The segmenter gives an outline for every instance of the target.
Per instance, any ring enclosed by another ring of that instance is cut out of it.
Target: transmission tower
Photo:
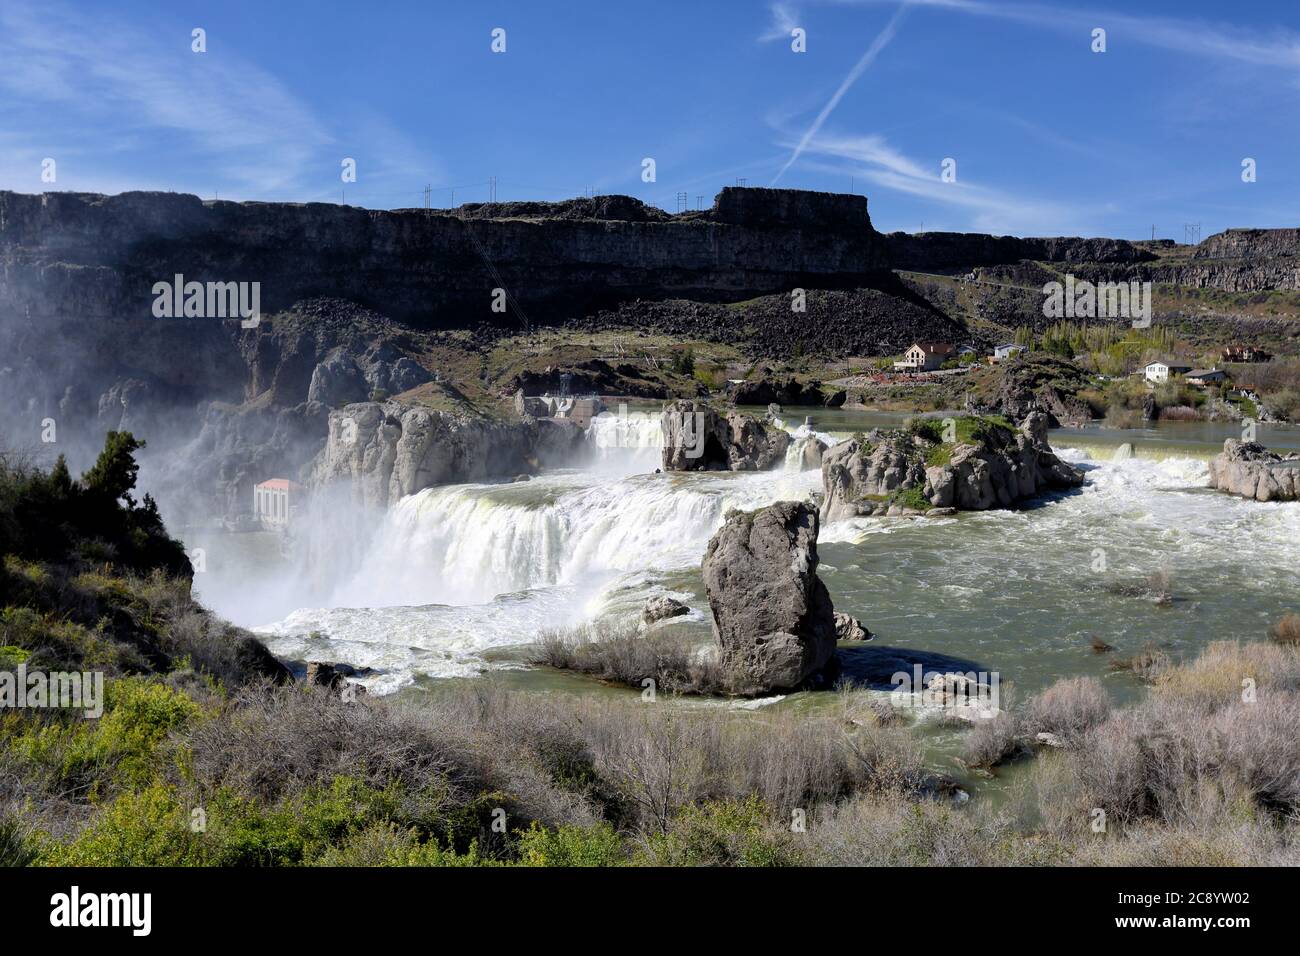
[[[1198,245],[1201,239],[1201,223],[1187,223],[1184,225],[1185,235],[1185,242],[1189,245]]]

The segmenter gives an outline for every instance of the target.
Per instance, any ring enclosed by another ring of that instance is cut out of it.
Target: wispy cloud
[[[878,135],[844,136],[821,132],[805,144],[811,168],[838,174],[852,173],[857,178],[885,189],[903,193],[951,208],[962,215],[967,227],[989,232],[1013,232],[1019,234],[1059,234],[1064,230],[1074,233],[1091,231],[1091,218],[1105,209],[1082,208],[1057,201],[1010,194],[997,189],[968,182],[959,177],[954,183],[941,181],[939,166],[927,166],[902,153]]]
[[[177,146],[207,161],[210,173],[234,187],[265,194],[295,186],[315,150],[332,140],[310,109],[270,73],[222,48],[223,38],[211,37],[208,54],[192,53],[188,31],[176,30],[169,39],[121,26],[109,12],[85,8],[74,10],[54,4],[6,3],[0,10],[0,90],[29,127],[32,140],[43,140],[51,148],[78,149],[104,156],[131,147],[142,130],[156,143],[159,134],[175,137]],[[46,111],[60,119],[57,127],[45,128]],[[67,136],[75,129],[77,142],[49,142]]]
[[[899,22],[909,7],[911,0],[904,0],[883,29],[851,69],[835,92],[818,114],[790,155],[786,162],[770,182],[773,187],[800,157],[820,131],[826,121],[848,91],[874,62],[881,52],[895,36]]]
[[[771,21],[766,31],[758,37],[760,42],[769,42],[790,38],[793,30],[800,25],[797,21],[798,12],[791,4],[781,2],[770,4]]]
[[[0,168],[0,186],[31,190],[50,188],[39,181],[40,158],[50,156],[59,162],[57,187],[112,192],[127,188],[166,188],[208,193],[215,187],[231,198],[285,199],[337,197],[339,163],[344,156],[358,157],[366,192],[378,198],[399,189],[410,191],[409,204],[419,202],[415,184],[442,175],[436,163],[368,103],[362,104],[346,135],[337,135],[310,105],[270,71],[235,52],[233,36],[209,35],[207,53],[192,52],[189,28],[181,24],[148,31],[125,25],[108,10],[6,1],[0,8],[0,86],[11,134]]]
[[[1092,28],[1101,27],[1107,29],[1108,43],[1130,43],[1187,53],[1200,57],[1230,60],[1253,65],[1300,71],[1300,33],[1279,26],[1263,36],[1258,29],[1249,29],[1229,23],[1118,13],[1101,8],[1087,9],[1072,5],[1067,9],[1042,5],[987,2],[983,0],[910,0],[916,6],[1017,22],[1065,32],[1080,32],[1085,37]],[[876,6],[890,3],[894,0],[836,0],[834,2]]]

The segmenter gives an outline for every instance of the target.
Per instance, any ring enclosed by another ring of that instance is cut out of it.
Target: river
[[[831,523],[821,528],[819,569],[838,609],[858,617],[878,635],[872,644],[845,652],[859,674],[899,661],[939,653],[994,673],[1022,699],[1062,677],[1095,674],[1122,700],[1142,692],[1132,675],[1112,673],[1089,643],[1099,637],[1123,656],[1154,643],[1181,660],[1217,638],[1259,639],[1284,612],[1299,609],[1300,504],[1247,501],[1206,489],[1207,462],[1236,425],[1172,423],[1139,430],[1071,429],[1051,432],[1053,448],[1088,473],[1083,489],[1043,499],[1025,510],[964,513],[948,519],[876,518]],[[818,471],[799,471],[797,448],[782,469],[761,473],[654,474],[659,456],[657,414],[601,415],[590,432],[591,461],[525,482],[443,486],[411,495],[390,510],[349,571],[303,607],[302,571],[256,534],[204,541],[209,568],[195,580],[198,595],[221,614],[256,630],[281,657],[343,661],[376,671],[364,680],[376,694],[453,679],[487,677],[525,686],[598,689],[588,681],[528,669],[521,648],[542,631],[598,619],[636,621],[647,597],[667,592],[689,603],[692,615],[673,624],[711,641],[699,565],[705,546],[728,510],[805,496],[821,486]],[[815,410],[812,428],[832,440],[904,417],[848,410]],[[1174,599],[1165,605],[1124,593],[1157,572],[1167,576]],[[1275,448],[1300,448],[1300,428],[1260,425],[1259,440]],[[786,426],[807,441],[801,415]]]

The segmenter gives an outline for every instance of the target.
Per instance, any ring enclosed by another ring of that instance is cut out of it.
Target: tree
[[[87,492],[94,497],[113,502],[124,500],[133,508],[135,503],[129,493],[135,486],[139,469],[133,453],[147,446],[143,440],[138,440],[129,432],[108,431],[105,445],[93,467],[82,475],[82,481]]]
[[[50,473],[50,485],[56,496],[62,499],[66,499],[71,495],[73,487],[72,479],[64,455],[60,454]]]

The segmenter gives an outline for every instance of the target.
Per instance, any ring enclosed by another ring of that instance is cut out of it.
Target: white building
[[[945,360],[955,356],[956,348],[950,343],[916,342],[908,349],[901,360],[894,362],[894,369],[900,371],[932,371],[940,368]]]
[[[1028,348],[1022,345],[1011,343],[999,345],[994,348],[992,359],[994,362],[1006,360],[1016,354],[1027,352]]]
[[[294,513],[303,488],[296,483],[286,479],[270,479],[254,486],[254,515],[264,526],[279,528],[286,527]]]
[[[1157,361],[1149,364],[1144,368],[1144,377],[1149,381],[1156,383],[1167,382],[1171,375],[1181,375],[1191,371],[1191,366],[1173,364]]]

